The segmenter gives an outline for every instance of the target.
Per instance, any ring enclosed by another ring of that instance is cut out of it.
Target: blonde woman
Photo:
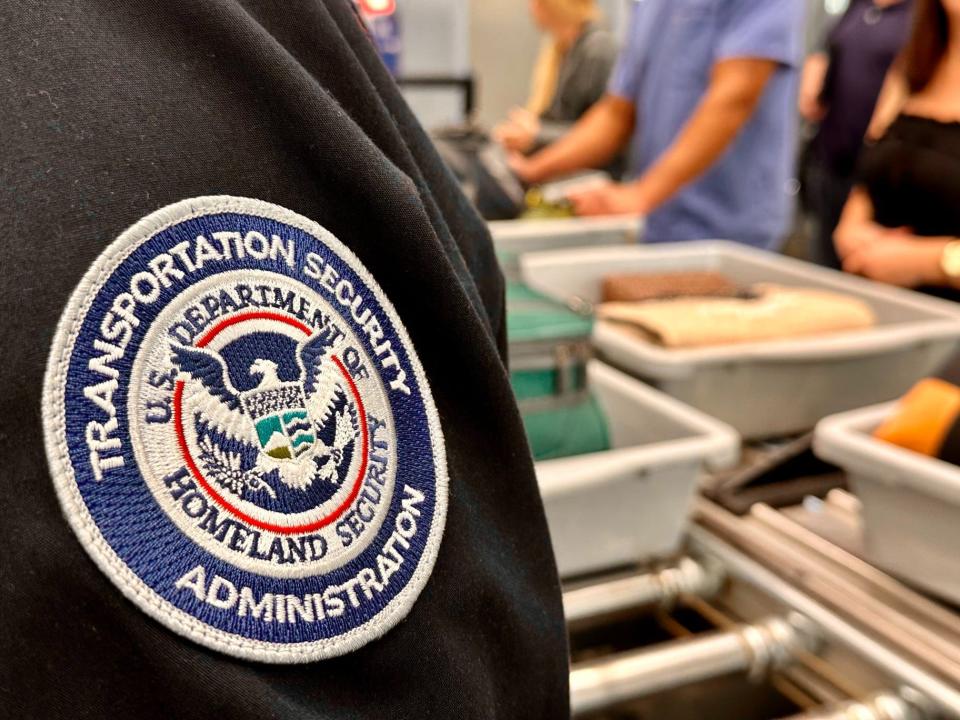
[[[617,45],[613,35],[597,26],[599,11],[594,0],[530,0],[530,11],[536,25],[547,35],[534,69],[530,96],[525,107],[512,110],[509,118],[494,129],[493,136],[506,149],[514,152],[529,153],[551,143],[565,133],[603,94],[617,54]]]

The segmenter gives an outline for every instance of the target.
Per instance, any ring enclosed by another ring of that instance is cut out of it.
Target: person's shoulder
[[[587,55],[604,57],[609,56],[615,56],[618,50],[618,42],[616,36],[608,29],[599,25],[591,25],[585,30],[583,39],[581,44],[583,53]]]

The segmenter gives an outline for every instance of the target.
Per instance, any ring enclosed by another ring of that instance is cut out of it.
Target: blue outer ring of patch
[[[299,643],[336,638],[376,617],[408,583],[418,566],[435,521],[436,483],[435,461],[422,391],[413,372],[406,374],[411,395],[387,391],[396,431],[396,483],[390,508],[376,537],[360,555],[333,571],[302,578],[274,578],[239,569],[204,550],[182,533],[157,503],[139,471],[127,427],[127,403],[132,366],[143,339],[158,314],[182,292],[183,286],[162,289],[159,299],[148,306],[138,305],[137,317],[141,320],[117,366],[121,383],[113,397],[121,427],[124,467],[110,470],[108,479],[98,484],[90,471],[84,432],[88,420],[104,421],[103,413],[94,413],[80,389],[105,379],[88,368],[100,322],[117,294],[128,291],[132,275],[145,269],[147,261],[180,242],[220,231],[257,231],[269,238],[273,233],[295,241],[295,269],[280,261],[233,258],[227,268],[220,261],[189,275],[189,286],[226,270],[265,270],[289,277],[327,297],[316,281],[297,270],[304,265],[307,252],[314,252],[365,295],[365,302],[378,313],[385,335],[406,369],[411,368],[410,355],[391,319],[378,302],[373,291],[345,260],[307,231],[270,218],[238,213],[220,213],[184,220],[153,235],[125,258],[98,290],[84,318],[73,347],[66,381],[65,412],[67,443],[79,493],[103,537],[120,559],[146,584],[167,602],[210,626],[244,638],[278,644]],[[319,592],[353,578],[361,568],[375,567],[376,556],[394,531],[396,514],[400,511],[404,483],[424,493],[417,533],[403,552],[404,561],[383,592],[353,608],[348,601],[345,615],[312,623],[268,623],[238,617],[235,612],[220,610],[198,600],[192,592],[174,588],[175,581],[199,564],[208,569],[207,582],[216,573],[238,587],[249,586],[258,598],[267,593],[297,595]],[[368,347],[362,330],[349,313],[339,316]]]

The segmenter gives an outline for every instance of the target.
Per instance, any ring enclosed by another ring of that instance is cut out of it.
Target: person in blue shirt
[[[785,234],[791,213],[789,183],[795,158],[796,132],[795,100],[802,49],[805,0],[634,0],[627,38],[605,96],[560,140],[532,157],[511,156],[512,169],[526,182],[539,183],[583,168],[599,166],[630,144],[630,180],[602,185],[571,196],[579,215],[632,214],[647,215],[646,239],[650,242],[682,241],[703,238],[726,238],[769,249],[776,248]]]

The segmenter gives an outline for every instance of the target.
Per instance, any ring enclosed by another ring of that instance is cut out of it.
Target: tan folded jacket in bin
[[[687,348],[739,343],[813,335],[868,328],[874,325],[876,320],[872,309],[863,301],[842,294],[812,289],[786,287],[770,284],[759,284],[752,287],[755,296],[750,298],[686,298],[662,301],[602,303],[597,309],[597,318],[625,324],[629,330],[640,332],[649,339],[671,348]]]

